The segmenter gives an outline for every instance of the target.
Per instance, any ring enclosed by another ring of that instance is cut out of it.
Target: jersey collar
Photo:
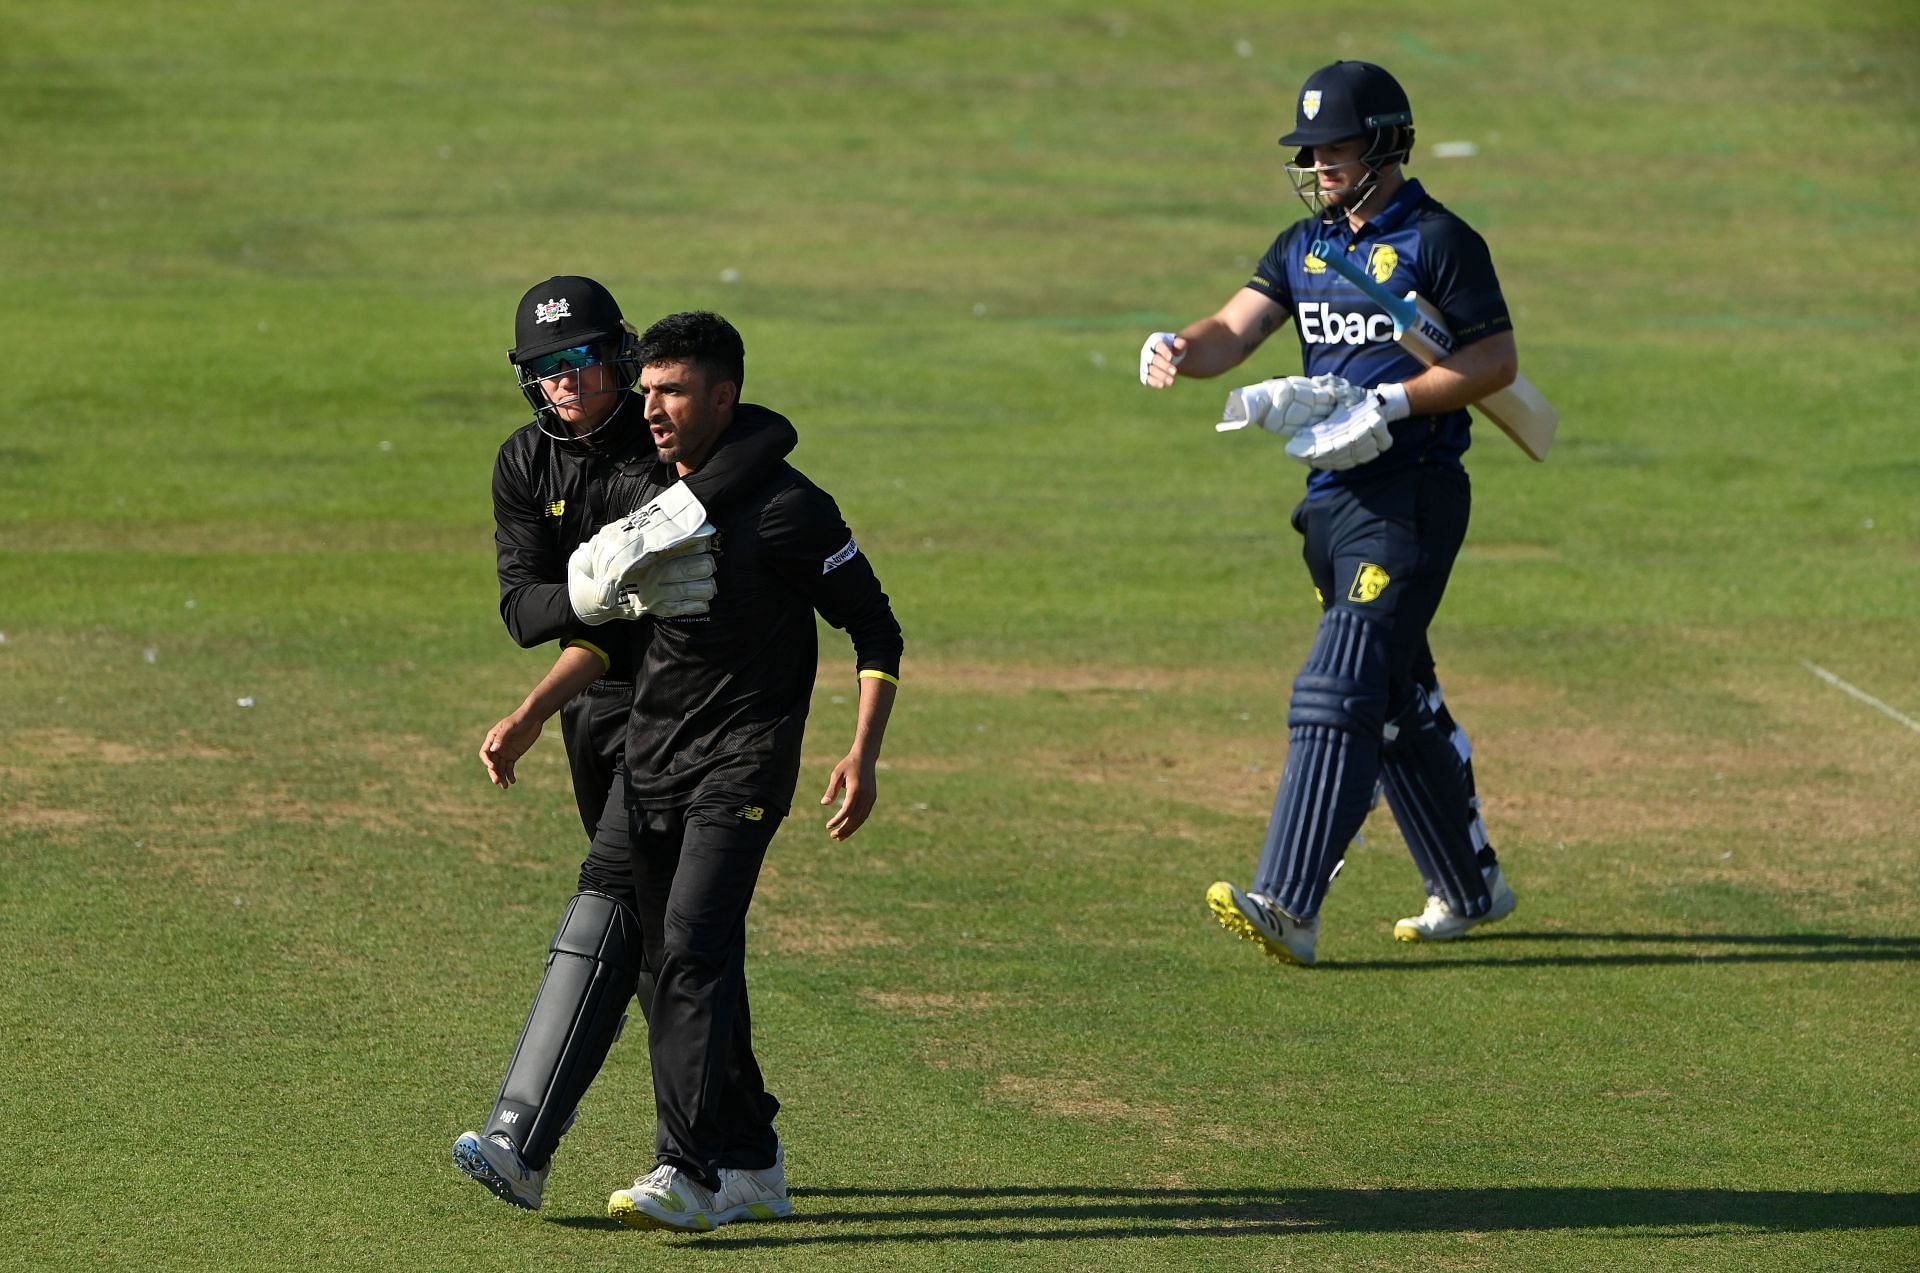
[[[1379,237],[1393,232],[1399,228],[1426,197],[1419,179],[1407,179],[1379,214],[1365,222],[1356,232],[1342,216],[1336,228],[1337,237],[1356,242],[1365,237]]]

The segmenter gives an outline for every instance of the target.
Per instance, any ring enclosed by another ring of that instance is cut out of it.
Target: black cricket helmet
[[[1297,99],[1295,127],[1279,139],[1281,145],[1299,148],[1288,166],[1297,193],[1315,214],[1326,216],[1330,207],[1318,189],[1311,148],[1364,137],[1369,143],[1360,160],[1368,172],[1354,187],[1359,198],[1347,210],[1356,209],[1371,197],[1382,169],[1409,161],[1414,139],[1413,115],[1407,93],[1389,72],[1374,63],[1342,60],[1318,69],[1306,80]]]
[[[515,322],[515,346],[507,353],[524,395],[535,412],[535,423],[546,435],[562,442],[591,444],[613,422],[617,410],[591,432],[577,436],[557,418],[546,388],[551,381],[594,365],[606,365],[611,370],[615,388],[604,391],[625,394],[638,379],[637,334],[623,316],[617,301],[602,284],[585,276],[555,276],[531,287],[519,301]]]

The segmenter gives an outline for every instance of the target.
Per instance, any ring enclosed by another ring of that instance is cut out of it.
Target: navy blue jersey
[[[1354,232],[1344,217],[1331,227],[1309,216],[1279,234],[1247,286],[1285,307],[1298,329],[1304,375],[1336,374],[1363,388],[1410,379],[1425,365],[1395,342],[1392,320],[1379,305],[1338,274],[1308,256],[1308,248],[1317,237],[1361,259],[1372,277],[1397,296],[1415,290],[1441,312],[1461,348],[1513,326],[1485,242],[1470,226],[1426,194],[1418,180],[1407,180],[1378,216]],[[1470,415],[1463,409],[1437,415],[1417,415],[1392,424],[1393,445],[1373,461],[1341,472],[1314,470],[1309,480],[1309,495],[1365,481],[1382,473],[1419,464],[1458,465],[1470,442]]]

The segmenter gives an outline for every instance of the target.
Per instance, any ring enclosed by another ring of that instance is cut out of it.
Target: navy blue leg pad
[[[553,940],[546,970],[484,1134],[505,1133],[530,1168],[544,1167],[619,1032],[640,969],[641,939],[637,919],[626,905],[605,894],[586,890],[572,897]]]
[[[1379,742],[1386,709],[1387,652],[1384,628],[1338,606],[1324,614],[1313,649],[1295,682],[1289,716],[1290,732],[1288,756],[1253,886],[1299,919],[1311,918],[1320,908],[1333,870],[1366,817],[1379,768]]]
[[[1498,863],[1497,855],[1490,842],[1480,812],[1471,754],[1471,746],[1464,731],[1452,718],[1437,680],[1431,677],[1431,669],[1425,678],[1416,677],[1416,691],[1425,695],[1440,733],[1449,739],[1461,760],[1465,787],[1470,808],[1468,818],[1477,852],[1477,862],[1483,872],[1490,870]]]
[[[1456,915],[1470,918],[1485,914],[1491,903],[1472,832],[1477,815],[1468,771],[1449,733],[1441,729],[1423,695],[1416,694],[1410,706],[1385,728],[1380,768],[1386,798],[1430,894],[1441,896]]]

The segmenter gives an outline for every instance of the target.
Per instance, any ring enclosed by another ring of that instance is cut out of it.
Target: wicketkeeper
[[[1282,961],[1311,966],[1315,962],[1320,909],[1331,879],[1381,785],[1427,888],[1426,909],[1394,925],[1400,940],[1449,940],[1510,913],[1515,905],[1479,815],[1466,734],[1453,722],[1442,697],[1427,636],[1469,521],[1470,493],[1462,458],[1470,442],[1468,405],[1514,382],[1519,363],[1509,315],[1484,240],[1403,173],[1415,140],[1409,98],[1390,74],[1369,62],[1340,61],[1314,72],[1298,95],[1295,126],[1279,143],[1297,149],[1287,169],[1310,215],[1278,235],[1250,281],[1216,313],[1177,332],[1155,332],[1142,346],[1142,383],[1161,389],[1181,378],[1211,378],[1239,366],[1291,317],[1296,323],[1305,375],[1263,381],[1230,394],[1221,429],[1257,424],[1287,439],[1286,453],[1308,467],[1307,493],[1292,517],[1322,612],[1317,638],[1292,688],[1288,755],[1261,856],[1250,889],[1215,882],[1206,901],[1221,923]],[[1381,307],[1307,250],[1317,239],[1359,264],[1396,295],[1415,290],[1440,309],[1458,343],[1453,355],[1429,368],[1396,343],[1394,324]]]

